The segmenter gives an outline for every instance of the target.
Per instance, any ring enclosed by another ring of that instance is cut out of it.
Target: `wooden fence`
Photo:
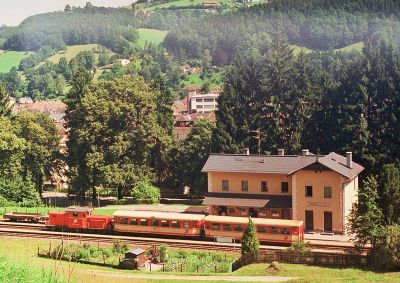
[[[337,266],[339,265],[354,266],[367,265],[368,261],[368,256],[364,255],[343,254],[323,253],[314,253],[302,254],[285,251],[264,251],[259,254],[257,258],[251,254],[248,254],[241,257],[232,264],[232,272],[246,265],[253,263],[265,263],[269,262],[276,261],[283,263],[299,264],[320,265],[333,265]]]

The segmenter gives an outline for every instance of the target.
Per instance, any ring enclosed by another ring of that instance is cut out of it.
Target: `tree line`
[[[398,39],[400,6],[398,1],[386,0],[375,0],[371,1],[363,0],[340,1],[330,0],[298,0],[294,1],[288,0],[275,0],[261,5],[256,5],[250,8],[243,8],[231,13],[220,14],[206,20],[201,19],[180,27],[169,32],[164,42],[165,47],[176,56],[182,58],[200,58],[202,50],[210,49],[215,65],[224,65],[232,61],[236,53],[245,53],[249,48],[256,47],[263,53],[264,43],[271,40],[275,34],[280,34],[289,43],[315,50],[328,50],[341,48],[354,43],[366,40],[367,36],[378,36],[383,39]]]
[[[53,50],[61,50],[67,45],[72,45],[94,43],[100,44],[118,53],[122,53],[124,48],[129,48],[131,42],[135,42],[139,36],[133,28],[137,21],[133,11],[129,9],[121,8],[113,8],[95,7],[89,3],[84,7],[68,7],[63,11],[48,13],[32,16],[26,19],[17,27],[8,29],[3,31],[2,35],[6,40],[3,46],[6,49],[21,51],[36,51],[41,49],[45,46]]]
[[[52,120],[44,114],[40,113],[26,112],[22,112],[15,115],[11,113],[9,98],[6,88],[0,84],[0,206],[16,205],[27,206],[36,206],[41,204],[40,193],[43,188],[45,179],[50,179],[56,171],[61,169],[62,163],[59,148],[59,140],[58,131]]]

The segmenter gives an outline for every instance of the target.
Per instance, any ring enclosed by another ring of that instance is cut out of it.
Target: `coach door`
[[[332,212],[329,212],[325,211],[324,214],[324,231],[329,232],[333,231],[332,230]]]
[[[309,231],[310,231],[314,230],[313,223],[313,211],[305,211],[305,229]]]

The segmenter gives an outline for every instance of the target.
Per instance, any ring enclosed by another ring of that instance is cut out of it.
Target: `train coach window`
[[[145,226],[147,226],[148,225],[147,220],[148,219],[140,219],[140,225]]]
[[[278,233],[278,229],[275,227],[270,227],[270,231],[269,229],[270,234],[277,234]]]
[[[78,217],[78,212],[73,212],[73,217]]]
[[[152,226],[158,226],[159,224],[158,225],[158,220],[152,220]]]
[[[221,225],[217,223],[213,223],[212,226],[212,228],[210,229],[215,230],[221,230],[220,226]]]
[[[194,222],[193,226],[194,228],[198,228],[198,222]]]
[[[263,226],[257,226],[257,232],[260,233],[266,233],[266,228]]]
[[[180,226],[179,225],[179,221],[171,221],[171,226],[174,227],[179,228]]]
[[[128,223],[128,219],[126,218],[121,218],[120,220],[120,224],[127,224]]]
[[[130,225],[137,225],[137,220],[135,219],[130,219]]]
[[[242,225],[238,224],[235,224],[234,226],[234,230],[237,231],[243,231],[243,229]]]
[[[227,231],[231,231],[231,225],[229,224],[223,224],[223,230]]]
[[[293,227],[293,234],[296,234],[294,235],[298,234],[298,227]]]
[[[284,234],[290,234],[290,228],[286,227],[282,227],[284,228],[281,228],[281,233]]]
[[[161,226],[164,227],[169,227],[169,224],[167,220],[161,220]]]
[[[184,221],[183,224],[184,229],[185,228],[189,228],[190,227],[189,222],[190,221]]]

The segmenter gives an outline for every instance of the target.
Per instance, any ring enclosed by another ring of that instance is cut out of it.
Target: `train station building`
[[[358,187],[358,176],[364,168],[352,160],[352,152],[347,152],[345,156],[334,153],[326,155],[315,155],[304,149],[301,155],[285,155],[284,150],[279,150],[277,155],[251,155],[247,152],[241,155],[235,154],[211,154],[202,170],[208,175],[208,192],[202,204],[208,205],[210,214],[219,215],[283,219],[303,220],[306,231],[343,233],[353,203],[357,201]]]

